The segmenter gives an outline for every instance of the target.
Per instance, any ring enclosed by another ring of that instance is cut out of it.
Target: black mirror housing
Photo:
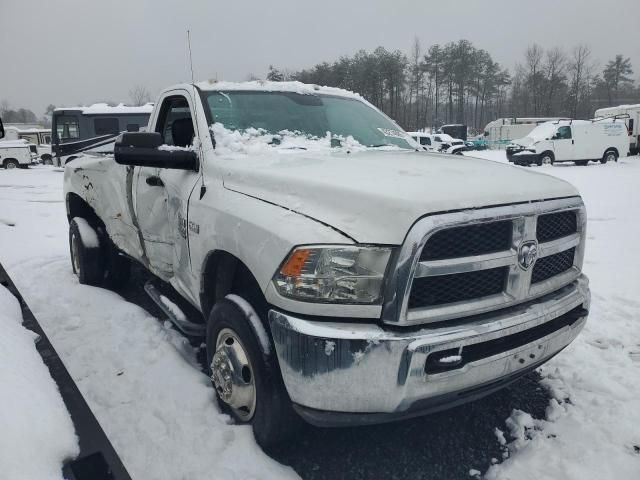
[[[4,138],[5,136],[5,132],[2,121],[0,118],[0,139]]]
[[[124,132],[116,140],[114,149],[115,159],[116,163],[124,165],[185,170],[198,170],[198,158],[196,152],[189,150],[169,147],[165,149],[159,149],[164,143],[161,134],[156,132]]]

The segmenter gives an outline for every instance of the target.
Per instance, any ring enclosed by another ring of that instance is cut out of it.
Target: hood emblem
[[[523,242],[520,246],[518,250],[518,263],[521,268],[525,270],[529,269],[535,262],[537,258],[538,254],[538,247],[537,243],[534,239],[533,241],[529,241]]]

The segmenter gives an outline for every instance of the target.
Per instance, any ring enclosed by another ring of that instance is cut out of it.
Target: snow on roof
[[[362,99],[363,98],[358,94],[341,88],[313,85],[295,81],[278,82],[268,81],[256,81],[238,82],[216,81],[208,81],[196,83],[197,87],[204,91],[253,91],[276,92],[290,92],[311,95],[323,94]]]
[[[125,114],[151,114],[153,107],[153,103],[148,103],[141,106],[128,106],[121,103],[116,106],[111,106],[105,103],[97,103],[89,106],[67,107],[60,107],[55,109],[55,111],[74,110],[78,110],[82,111],[82,114],[89,115],[93,115]]]
[[[6,129],[4,130],[13,130],[21,134],[26,133],[51,133],[51,129],[49,128],[22,128],[15,126],[9,126],[4,128]]]

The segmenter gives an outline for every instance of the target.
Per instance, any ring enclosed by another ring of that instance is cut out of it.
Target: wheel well
[[[203,317],[207,319],[212,308],[215,303],[231,293],[237,294],[249,302],[258,314],[264,323],[268,309],[268,304],[258,282],[247,266],[235,256],[225,251],[219,250],[210,253],[205,260],[205,265],[202,271],[202,278],[200,292],[200,297]]]
[[[5,164],[10,161],[18,162],[19,163],[17,159],[10,157],[11,158],[7,158],[3,159],[3,164]]]
[[[74,193],[69,193],[66,198],[67,217],[69,222],[73,217],[80,217],[85,218],[94,228],[104,228],[103,222],[100,219],[92,207],[83,199],[78,195]]]

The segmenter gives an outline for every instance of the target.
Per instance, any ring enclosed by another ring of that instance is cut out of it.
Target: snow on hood
[[[421,217],[432,213],[579,195],[573,186],[556,178],[491,161],[456,155],[431,154],[396,148],[385,150],[362,147],[322,148],[322,138],[316,148],[283,148],[284,142],[275,147],[250,140],[244,148],[239,147],[242,132],[231,132],[236,140],[226,139],[219,131],[216,135],[216,152],[220,160],[217,164],[222,171],[224,185],[227,189],[255,197],[311,217],[334,227],[361,243],[400,244],[413,223]]]

